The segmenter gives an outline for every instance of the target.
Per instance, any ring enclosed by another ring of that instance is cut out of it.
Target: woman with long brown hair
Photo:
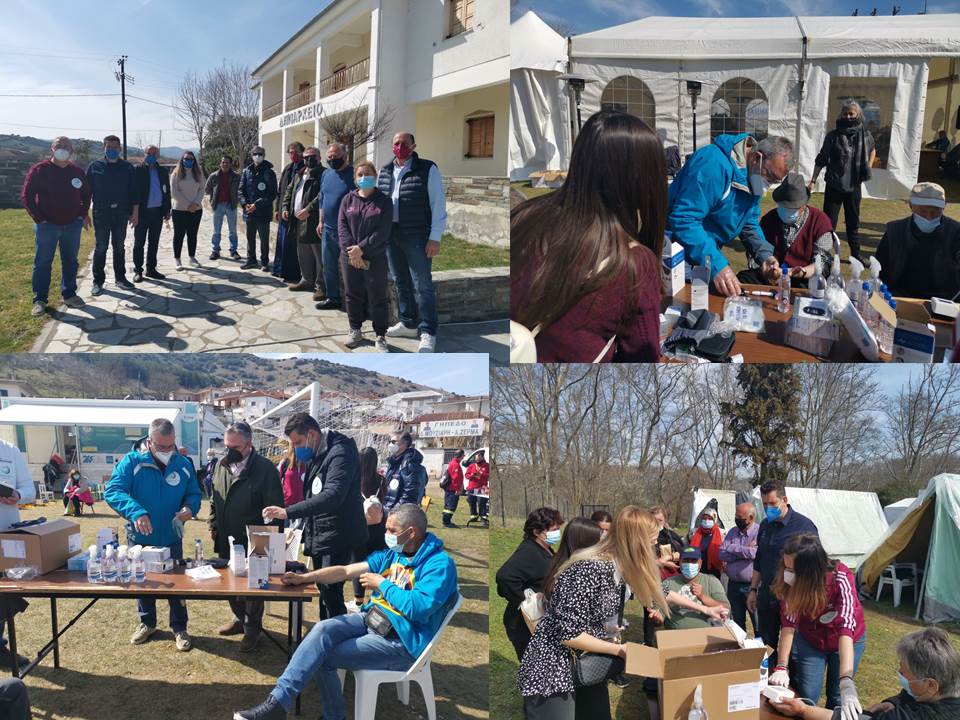
[[[181,255],[184,238],[186,235],[189,260],[192,267],[200,267],[200,263],[196,258],[197,238],[202,212],[205,182],[193,151],[185,151],[170,176],[170,191],[172,203],[172,217],[174,229],[173,245],[177,270],[182,269]]]
[[[652,129],[635,116],[623,112],[600,111],[588,119],[575,141],[567,179],[558,191],[525,202],[511,210],[511,319],[535,333],[538,362],[655,361],[659,359],[660,259],[667,213],[667,188],[662,143]]]

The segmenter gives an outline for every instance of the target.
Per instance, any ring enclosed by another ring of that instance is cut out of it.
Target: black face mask
[[[837,120],[837,126],[840,128],[852,128],[858,126],[861,122],[861,118],[847,119],[842,118]]]
[[[243,460],[243,456],[242,452],[234,448],[228,448],[226,453],[222,461],[224,465],[229,465],[238,463]]]
[[[318,164],[317,156],[313,155],[304,157],[304,162],[307,168],[312,169],[317,168]]]
[[[335,170],[339,170],[344,164],[344,160],[341,158],[333,158],[328,160],[328,164],[331,169]]]
[[[749,524],[747,520],[737,518],[739,519],[735,519],[735,524],[741,531],[745,531]]]

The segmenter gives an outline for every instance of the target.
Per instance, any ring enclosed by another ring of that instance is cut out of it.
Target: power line
[[[10,94],[2,93],[0,97],[23,98],[52,98],[75,97],[109,97],[118,96],[120,93],[92,93],[48,94]]]
[[[83,128],[56,126],[37,125],[22,123],[11,121],[0,120],[0,125],[6,125],[20,127],[39,129],[68,130],[86,132],[108,132],[115,131],[114,127],[91,128]],[[144,129],[134,131],[141,133],[152,132],[156,132],[160,130],[172,132],[184,132],[183,128],[154,128],[150,129]]]
[[[179,107],[166,103],[161,102],[137,96],[132,95],[128,93],[126,96],[127,98],[134,99],[149,103],[166,107],[177,110],[181,109]]]

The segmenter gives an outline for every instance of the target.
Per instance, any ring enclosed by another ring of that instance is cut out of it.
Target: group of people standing
[[[173,221],[173,250],[177,270],[183,269],[182,249],[186,239],[187,264],[198,269],[198,235],[205,199],[213,214],[210,261],[220,260],[223,222],[228,222],[229,259],[241,261],[241,270],[262,270],[286,281],[290,290],[312,292],[318,311],[346,310],[350,331],[344,342],[351,349],[364,344],[362,324],[371,320],[376,351],[388,352],[387,337],[419,338],[418,352],[434,352],[439,318],[431,262],[439,252],[446,221],[444,182],[435,163],[418,155],[413,133],[399,132],[392,138],[393,159],[379,168],[367,159],[352,165],[344,145],[332,142],[322,158],[319,149],[294,142],[287,148],[289,161],[278,174],[260,146],[250,148],[250,163],[237,173],[232,157],[222,156],[217,169],[205,177],[194,153],[186,150],[171,171],[160,163],[159,147],[147,146],[143,163],[135,166],[121,158],[121,143],[115,134],[104,138],[104,157],[91,163],[85,171],[72,162],[73,146],[68,137],[55,138],[50,157],[29,168],[20,199],[36,225],[36,250],[33,272],[33,316],[47,312],[52,263],[59,247],[62,267],[61,295],[68,308],[84,306],[76,291],[81,230],[93,226],[96,238],[92,296],[104,293],[107,250],[112,247],[113,278],[117,287],[130,291],[136,288],[127,278],[125,243],[128,226],[134,229],[134,283],[166,278],[157,268],[159,240],[164,223]],[[246,226],[246,258],[240,258],[236,224],[238,206]],[[389,326],[389,277],[393,279],[400,321]],[[278,223],[274,257],[270,258],[271,222]]]

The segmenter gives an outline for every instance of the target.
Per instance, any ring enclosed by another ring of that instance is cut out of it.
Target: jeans
[[[256,237],[259,232],[260,240],[260,266],[269,266],[270,218],[250,217],[246,222],[247,255],[246,258],[247,263],[257,263],[257,248]]]
[[[145,208],[140,212],[137,225],[134,230],[135,241],[134,246],[134,266],[135,272],[142,272],[144,268],[144,247],[146,243],[146,269],[156,271],[159,240],[163,225],[164,212],[162,207]]]
[[[419,327],[420,333],[436,335],[438,323],[436,294],[432,277],[432,258],[426,258],[425,250],[428,238],[424,237],[415,240],[402,237],[398,223],[392,226],[391,236],[387,249],[390,272],[395,284],[401,323],[408,328]]]
[[[824,680],[824,671],[827,671],[826,686],[826,709],[832,709],[840,705],[839,671],[839,652],[823,652],[811,646],[800,633],[796,631],[791,653],[795,668],[792,677],[798,697],[809,699],[817,705]],[[854,643],[854,675],[856,674],[865,646],[866,635]]]
[[[188,257],[195,258],[197,245],[197,237],[202,215],[202,209],[194,212],[172,210],[172,216],[174,231],[173,241],[174,257],[180,260],[184,236],[186,236],[188,252]]]
[[[741,582],[729,580],[728,584],[727,595],[730,602],[730,614],[732,619],[742,628],[746,629],[746,619],[748,612],[754,631],[754,635],[760,635],[759,624],[756,613],[749,613],[745,603],[750,586],[750,582]]]
[[[349,325],[352,330],[360,330],[365,319],[370,318],[376,336],[385,335],[389,322],[389,303],[387,277],[387,258],[382,254],[369,259],[370,267],[366,270],[355,268],[349,265],[345,252],[339,258],[344,284],[345,304]]]
[[[843,207],[844,211],[846,238],[852,255],[859,256],[860,252],[859,234],[860,212],[862,193],[862,184],[854,190],[847,193],[827,185],[825,189],[823,204],[823,211],[829,218],[834,229],[838,229],[837,225],[840,208]]]
[[[298,694],[304,689],[310,678],[315,678],[320,691],[323,709],[322,720],[346,720],[346,709],[337,669],[407,671],[415,661],[398,638],[384,638],[366,628],[363,614],[351,614],[328,619],[316,624],[297,648],[271,694],[288,711]]]
[[[346,614],[346,608],[343,597],[343,582],[317,585],[320,592],[319,613],[320,621]],[[352,552],[348,550],[311,556],[314,570],[332,566],[349,564],[352,557]]]
[[[185,631],[187,627],[188,615],[185,601],[179,598],[171,598],[169,602],[169,624],[172,631],[177,632]],[[140,621],[148,627],[155,628],[157,624],[156,598],[137,598],[137,604]],[[171,558],[176,559],[183,559],[183,553],[182,542],[170,546]]]
[[[230,252],[236,252],[238,247],[237,224],[237,213],[235,207],[231,207],[229,203],[222,202],[215,205],[213,220],[212,250],[215,252],[220,252],[221,234],[223,219],[227,219],[229,234],[229,242]]]
[[[33,302],[47,303],[53,259],[59,245],[60,250],[61,270],[61,294],[64,300],[76,295],[77,283],[78,257],[83,220],[79,218],[68,225],[58,225],[47,222],[35,224],[35,241],[36,249],[32,276]]]
[[[322,235],[322,257],[324,284],[326,291],[327,298],[342,303],[341,293],[340,259],[340,248],[338,235],[334,226],[325,224]]]
[[[105,266],[108,247],[112,247],[112,263],[115,282],[125,281],[125,241],[130,211],[125,208],[113,208],[99,209],[95,208],[93,214],[93,222],[95,234],[95,248],[93,266],[94,284],[102,286],[105,281]]]

